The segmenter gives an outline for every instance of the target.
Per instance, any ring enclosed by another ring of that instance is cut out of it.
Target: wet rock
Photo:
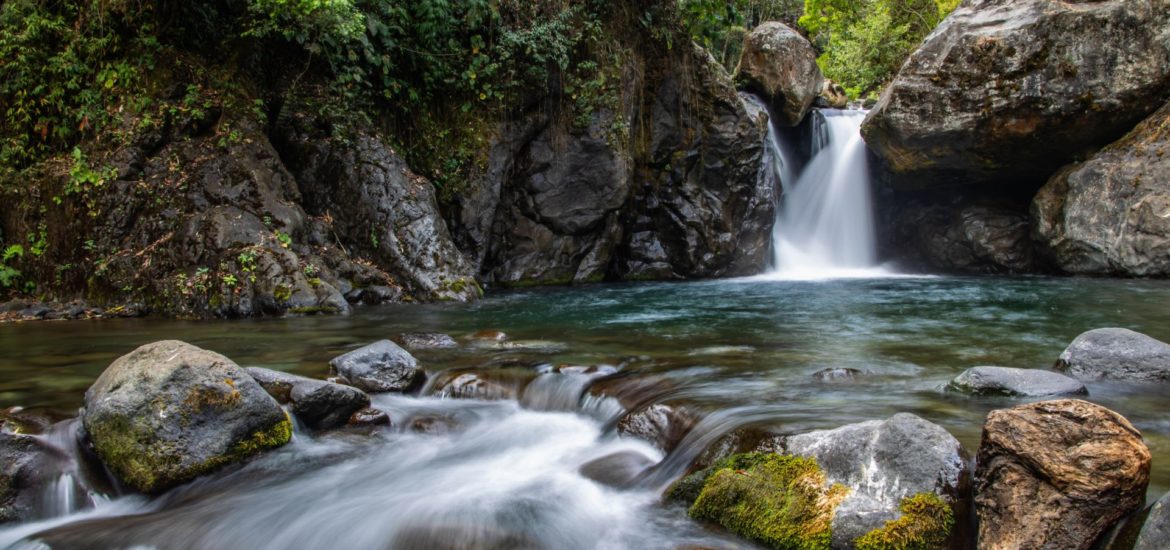
[[[822,108],[845,109],[849,107],[849,101],[848,96],[843,87],[831,80],[825,79],[819,94],[814,101],[814,105]]]
[[[1077,378],[1155,381],[1170,381],[1170,345],[1141,333],[1122,328],[1100,328],[1081,333],[1064,351],[1058,359],[1055,368],[1065,371]]]
[[[20,407],[10,407],[0,411],[0,433],[6,433],[20,435],[36,435],[44,433],[52,423],[50,419],[42,415],[29,413]]]
[[[665,404],[657,403],[623,416],[617,424],[617,430],[619,434],[644,440],[666,452],[673,450],[695,423],[696,419],[684,409]]]
[[[442,373],[433,385],[435,395],[445,397],[492,400],[517,399],[525,387],[536,377],[537,373],[527,369],[504,368],[500,369],[469,371],[449,371]]]
[[[826,368],[813,373],[812,377],[816,380],[826,382],[849,381],[853,380],[863,374],[861,370],[850,368]]]
[[[1036,396],[1081,395],[1088,393],[1084,385],[1075,379],[1054,372],[1034,369],[1024,369],[990,366],[981,366],[968,369],[952,380],[948,386],[948,390],[979,395],[999,395],[1031,397]]]
[[[457,430],[459,426],[458,422],[454,419],[446,416],[421,416],[410,419],[409,426],[411,432],[434,435],[440,435],[449,433]]]
[[[961,485],[964,481],[965,463],[960,443],[943,428],[912,414],[901,413],[884,420],[877,420],[848,425],[832,430],[816,431],[789,437],[784,443],[786,452],[815,459],[831,482],[840,483],[852,489],[841,501],[832,519],[832,543],[834,548],[849,548],[855,540],[904,516],[901,508],[905,500],[921,495],[935,495],[952,504],[961,492]]]
[[[748,426],[735,429],[721,437],[704,449],[692,464],[692,469],[701,470],[713,465],[718,461],[734,454],[753,453],[783,453],[785,436],[766,429]]]
[[[292,403],[292,409],[297,418],[312,429],[329,429],[345,424],[354,412],[369,405],[369,397],[363,392],[353,387],[299,376],[258,367],[248,367],[247,371],[269,394],[282,403]]]
[[[964,3],[954,10],[906,61],[861,129],[866,142],[891,172],[891,183],[902,188],[945,187],[960,184],[1020,186],[1032,191],[1061,166],[1120,137],[1164,102],[1170,87],[1170,5],[1164,0],[1146,3],[1111,0],[1091,2],[1052,2],[1045,0],[984,0]]]
[[[579,472],[583,476],[604,485],[617,488],[629,488],[642,472],[654,465],[655,461],[641,453],[634,451],[620,451],[590,461],[581,466]]]
[[[381,410],[374,408],[363,408],[353,413],[348,420],[348,424],[356,426],[368,426],[385,425],[387,426],[391,424],[391,419],[387,413]]]
[[[54,481],[61,471],[57,465],[68,459],[60,451],[31,436],[0,432],[0,524],[38,519],[38,509],[42,495],[50,483]]]
[[[1170,547],[1170,492],[1160,498],[1151,508],[1142,527],[1133,550],[1162,550]]]
[[[1142,507],[1149,476],[1151,456],[1139,433],[1126,419],[1114,412],[1094,404],[1078,400],[1058,400],[1030,404],[990,412],[984,427],[975,476],[975,507],[979,520],[979,546],[990,548],[1034,548],[1087,549],[1120,518]]]
[[[418,365],[416,359],[408,352],[389,340],[382,340],[337,357],[330,361],[330,365],[346,383],[364,391],[373,392],[409,392],[421,387],[425,380],[425,373]]]
[[[1040,251],[1051,263],[1064,272],[1077,274],[1164,277],[1170,275],[1170,130],[1170,102],[1123,138],[1098,152],[1084,162],[1067,166],[1050,179],[1032,200],[1032,214],[1036,222],[1034,234]]]
[[[816,53],[809,41],[795,31],[780,22],[766,22],[753,29],[745,39],[743,52],[735,72],[735,78],[742,87],[761,95],[769,104],[779,126],[795,126],[802,120],[814,101],[821,93],[824,80],[816,61]]]
[[[81,419],[86,433],[98,457],[125,484],[139,491],[157,493],[211,471],[288,442],[291,435],[291,423],[278,403],[246,372],[225,356],[174,340],[147,344],[114,361],[87,391]]]
[[[441,333],[405,333],[400,336],[399,343],[404,347],[410,349],[448,349],[458,347],[458,343],[449,335]]]
[[[493,329],[482,329],[472,334],[472,339],[480,341],[493,341],[498,342],[507,340],[507,334],[501,331]]]
[[[885,200],[891,207],[888,212],[886,225],[890,228],[882,244],[885,254],[915,267],[965,273],[1030,273],[1040,269],[1031,237],[1032,226],[1025,208],[1019,207],[1016,200],[972,198],[951,192],[939,194],[901,194]]]

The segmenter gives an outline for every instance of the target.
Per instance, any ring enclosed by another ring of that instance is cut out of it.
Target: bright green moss
[[[814,459],[796,456],[759,453],[735,455],[713,467],[689,513],[693,518],[715,522],[737,534],[777,549],[816,550],[829,548],[831,520],[837,506],[848,493],[848,489],[840,484],[830,485]]]
[[[920,493],[901,500],[899,507],[903,515],[898,519],[889,521],[881,528],[872,531],[855,540],[857,550],[929,550],[943,547],[954,524],[953,512],[950,506],[937,495],[933,493]]]

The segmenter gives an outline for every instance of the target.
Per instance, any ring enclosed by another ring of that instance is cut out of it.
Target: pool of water
[[[605,285],[494,292],[478,303],[386,306],[359,309],[351,316],[225,321],[114,320],[0,325],[0,407],[19,405],[71,416],[82,403],[84,390],[113,359],[144,343],[177,338],[224,354],[245,366],[263,366],[316,377],[328,375],[328,359],[353,348],[405,332],[445,332],[465,344],[457,349],[415,353],[431,375],[453,368],[494,368],[502,364],[611,365],[636,377],[664,378],[673,389],[669,398],[706,413],[752,414],[777,431],[795,433],[910,412],[944,426],[974,453],[986,412],[1028,400],[961,396],[943,391],[945,383],[968,367],[986,365],[1048,369],[1071,339],[1088,329],[1120,325],[1170,342],[1170,282],[1087,279],[922,277],[808,281],[743,280]],[[366,548],[373,540],[399,548],[425,538],[418,530],[460,528],[462,540],[483,543],[497,528],[536,546],[640,548],[733,543],[688,521],[682,511],[657,505],[657,493],[649,488],[619,491],[595,484],[575,473],[585,461],[638,443],[611,437],[604,418],[584,411],[538,410],[517,403],[387,396],[375,400],[399,419],[419,409],[461,411],[472,430],[424,436],[395,428],[365,439],[300,433],[293,445],[235,472],[196,483],[158,499],[115,498],[68,517],[0,532],[0,545],[39,530],[122,533],[128,545],[144,541],[164,547],[209,547],[227,540],[248,540],[260,547],[286,547],[289,540],[335,540]],[[1151,498],[1170,490],[1170,384],[1088,382],[1088,399],[1122,413],[1141,431],[1154,456]],[[857,369],[864,374],[849,381],[821,382],[811,375],[830,366]],[[189,543],[167,545],[143,535],[159,525],[172,525]],[[472,333],[485,329],[503,330],[513,345],[473,345]],[[327,468],[306,467],[314,456],[329,456]],[[219,526],[210,534],[197,528],[200,522]],[[133,529],[116,518],[136,517]],[[635,449],[657,460],[654,448]],[[350,529],[320,527],[344,521]],[[583,533],[606,531],[598,540]]]

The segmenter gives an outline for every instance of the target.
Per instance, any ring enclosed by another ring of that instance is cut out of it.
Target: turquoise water
[[[415,354],[432,375],[449,368],[497,368],[503,365],[611,365],[635,376],[654,376],[672,387],[667,399],[709,412],[739,407],[762,411],[772,429],[793,433],[913,412],[950,430],[973,455],[987,410],[1023,403],[1024,399],[968,397],[941,391],[945,383],[968,367],[982,364],[1047,369],[1073,337],[1092,328],[1121,325],[1170,342],[1170,282],[1085,279],[935,277],[870,279],[817,282],[741,280],[604,285],[493,292],[477,304],[407,305],[360,308],[351,316],[225,321],[181,321],[138,319],[0,325],[0,407],[17,405],[71,416],[82,403],[85,389],[110,361],[139,345],[161,339],[180,339],[224,354],[245,366],[264,366],[317,377],[328,376],[327,360],[355,347],[406,332],[445,331],[463,344],[459,349],[420,351]],[[1170,385],[1088,382],[1089,399],[1122,413],[1142,432],[1154,456],[1150,497],[1170,491]],[[587,442],[596,425],[579,426],[559,415],[534,417],[490,409],[479,416],[509,422],[569,422]],[[830,366],[858,369],[864,373],[851,381],[819,382],[811,374]],[[486,345],[471,335],[487,328],[507,333],[507,345]],[[640,522],[671,525],[663,533],[680,528],[656,511]],[[397,398],[386,407],[412,409],[411,398]],[[614,546],[635,544],[637,537],[620,539]],[[425,407],[442,407],[443,400],[427,399]]]

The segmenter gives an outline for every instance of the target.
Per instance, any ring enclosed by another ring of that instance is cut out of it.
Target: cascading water
[[[773,233],[774,268],[764,277],[780,279],[814,279],[879,276],[886,273],[877,266],[873,208],[865,145],[859,132],[866,112],[853,110],[816,110],[809,115],[811,128],[810,158],[801,171],[796,170],[798,156],[793,152],[798,148],[773,127],[769,127],[763,177],[779,181],[782,192]]]

